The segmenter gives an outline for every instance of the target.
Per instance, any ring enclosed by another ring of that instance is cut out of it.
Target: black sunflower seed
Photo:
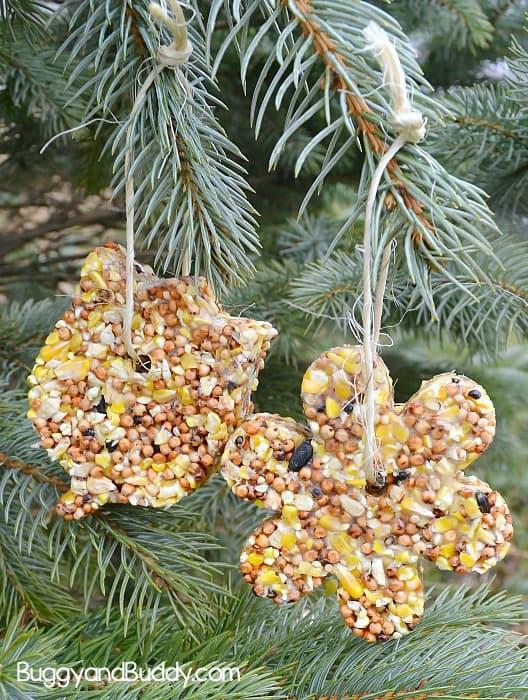
[[[405,470],[401,470],[394,473],[394,481],[397,482],[403,481],[409,478],[410,474],[411,473],[409,469],[403,469]]]
[[[137,372],[142,373],[148,372],[151,368],[152,364],[151,359],[148,355],[140,355],[136,363],[135,368]]]
[[[93,428],[88,428],[83,432],[84,436],[89,437],[93,437],[95,436],[95,432]]]
[[[477,389],[472,389],[472,390],[468,392],[468,396],[472,398],[477,400],[478,399],[481,397],[481,392]]]
[[[483,492],[476,492],[475,496],[479,510],[483,513],[490,513],[491,508],[489,503],[487,494]]]
[[[289,461],[288,466],[289,471],[297,472],[311,460],[313,455],[313,449],[310,440],[307,440],[296,447]]]
[[[102,396],[99,402],[94,408],[95,411],[99,413],[106,413],[106,411],[107,405],[105,400]]]

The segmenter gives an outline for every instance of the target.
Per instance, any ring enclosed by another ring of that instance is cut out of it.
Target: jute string
[[[133,136],[136,117],[141,107],[149,89],[159,74],[166,68],[177,68],[187,62],[192,52],[192,46],[189,41],[187,31],[185,18],[182,10],[177,0],[166,0],[174,17],[169,16],[159,4],[153,2],[149,6],[149,11],[153,19],[168,29],[173,37],[173,41],[168,45],[162,45],[159,49],[157,56],[157,63],[148,75],[136,96],[131,111],[126,136],[124,169],[125,173],[126,247],[126,257],[125,276],[126,284],[125,305],[123,315],[123,340],[127,354],[135,360],[137,356],[132,340],[132,324],[134,312],[134,264],[135,260],[134,237],[134,178],[130,171],[131,163],[133,159]],[[186,257],[185,266],[184,274],[188,274],[190,265]]]
[[[362,311],[365,391],[364,398],[364,468],[367,481],[372,484],[382,486],[385,482],[385,475],[377,457],[377,447],[375,429],[376,418],[374,368],[381,327],[385,291],[391,254],[391,243],[387,244],[383,252],[379,275],[373,297],[372,260],[372,221],[378,190],[388,164],[406,143],[416,143],[425,137],[425,122],[422,114],[412,108],[407,92],[405,75],[397,53],[385,31],[375,23],[371,21],[363,31],[369,48],[375,55],[383,71],[384,83],[390,90],[391,100],[392,123],[399,135],[380,159],[372,177],[368,192],[365,213],[363,247],[364,252],[363,271],[363,307]]]

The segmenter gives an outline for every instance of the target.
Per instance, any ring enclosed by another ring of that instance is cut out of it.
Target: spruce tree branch
[[[19,471],[26,475],[30,476],[39,483],[45,484],[53,486],[63,493],[69,490],[68,485],[62,480],[55,477],[49,476],[42,472],[42,468],[30,464],[13,458],[1,452],[0,453],[0,463],[5,468]]]
[[[350,115],[354,117],[359,131],[372,151],[379,156],[383,155],[388,149],[385,137],[380,131],[372,112],[367,103],[356,88],[352,90],[350,85],[343,76],[349,70],[345,59],[340,53],[337,45],[332,39],[321,27],[312,11],[311,0],[293,0],[297,10],[295,16],[304,35],[310,38],[315,52],[332,76],[332,88],[335,93],[345,95],[345,99]],[[399,158],[395,157],[389,163],[386,169],[393,185],[398,189],[407,207],[416,214],[427,228],[434,229],[424,210],[423,206],[413,195],[401,179]],[[414,240],[415,244],[422,242],[423,237],[418,229]],[[391,199],[386,199],[385,206],[391,207]],[[283,5],[288,6],[288,0],[281,0]]]
[[[498,122],[489,120],[484,117],[477,117],[469,115],[458,115],[453,118],[454,122],[462,126],[475,127],[485,130],[489,130],[497,133],[504,137],[512,140],[526,146],[526,138],[522,137],[519,133],[507,128],[502,124]]]
[[[214,87],[204,56],[204,38],[198,16],[186,26],[193,49],[192,58],[186,65],[159,71],[139,110],[131,116],[130,111],[138,85],[144,80],[143,68],[148,70],[158,58],[160,46],[165,44],[165,29],[154,27],[145,3],[136,3],[132,12],[124,12],[120,1],[95,5],[89,0],[80,0],[70,24],[70,33],[60,49],[60,55],[66,54],[70,85],[88,65],[94,69],[94,75],[81,86],[73,98],[85,97],[88,103],[81,120],[103,120],[95,130],[97,136],[103,132],[102,123],[114,123],[113,128],[103,127],[106,138],[103,153],[112,155],[114,170],[114,196],[123,191],[125,183],[125,155],[131,144],[135,153],[129,171],[139,185],[135,190],[136,236],[147,246],[156,244],[156,260],[164,271],[170,269],[181,273],[183,260],[192,259],[195,271],[205,275],[213,286],[225,290],[248,279],[254,271],[252,257],[259,249],[254,210],[248,199],[249,188],[240,161],[242,154],[226,135],[216,116],[217,108],[224,106],[211,91]],[[84,28],[88,22],[94,28],[95,44]],[[132,139],[125,138],[131,127]],[[97,97],[92,89],[96,80]]]

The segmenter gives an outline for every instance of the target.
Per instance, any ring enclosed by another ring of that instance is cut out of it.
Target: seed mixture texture
[[[47,338],[29,378],[29,417],[42,438],[41,443],[53,460],[57,460],[71,476],[71,490],[62,496],[56,510],[67,519],[80,519],[108,502],[167,508],[206,481],[217,466],[228,437],[244,415],[252,410],[251,391],[256,388],[258,375],[276,330],[268,323],[230,316],[220,308],[204,278],[157,279],[150,268],[137,265],[134,283],[135,312],[132,325],[132,340],[138,356],[135,361],[126,354],[121,334],[125,296],[125,252],[120,246],[111,243],[90,253],[82,266],[80,286],[71,306]]]
[[[462,472],[490,446],[495,432],[495,407],[482,387],[466,377],[447,372],[422,383],[420,390],[404,405],[394,405],[392,384],[386,365],[377,357],[374,375],[376,406],[377,463],[385,472],[385,484],[378,488],[367,484],[363,467],[363,355],[361,347],[343,346],[325,352],[307,369],[302,382],[302,397],[309,431],[291,419],[264,413],[248,416],[229,438],[222,460],[222,472],[236,496],[279,513],[264,522],[249,539],[241,556],[241,572],[256,594],[280,603],[293,602],[317,588],[330,574],[336,576],[340,610],[346,625],[357,635],[370,642],[399,638],[412,630],[422,616],[424,604],[420,557],[429,558],[442,570],[485,573],[506,555],[512,535],[511,517],[502,496],[485,483]]]

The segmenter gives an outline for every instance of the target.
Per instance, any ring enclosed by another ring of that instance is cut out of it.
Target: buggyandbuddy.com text
[[[77,688],[83,683],[94,684],[122,682],[127,683],[173,683],[178,682],[183,683],[185,688],[194,683],[223,683],[240,681],[240,671],[239,667],[221,666],[212,666],[195,668],[184,666],[178,662],[174,665],[169,665],[163,662],[151,667],[147,666],[142,667],[131,661],[125,661],[114,667],[99,667],[93,666],[76,668],[69,666],[51,666],[34,668],[26,662],[17,662],[17,680],[41,684],[48,689],[55,688],[65,688],[72,685]]]

